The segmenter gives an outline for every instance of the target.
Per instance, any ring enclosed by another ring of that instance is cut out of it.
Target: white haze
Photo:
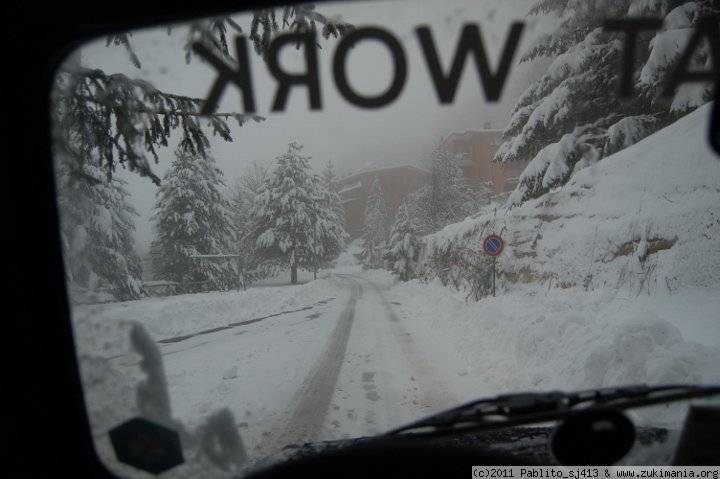
[[[269,113],[277,85],[260,57],[251,52],[250,57],[257,113],[267,118],[264,122],[247,124],[241,128],[231,119],[233,142],[211,137],[211,150],[229,185],[254,161],[269,164],[286,149],[291,140],[305,145],[304,153],[313,157],[312,164],[317,171],[330,159],[341,175],[361,168],[391,164],[417,164],[436,141],[452,131],[480,128],[488,121],[495,128],[504,128],[510,109],[527,85],[541,74],[543,63],[513,65],[500,102],[490,103],[485,101],[474,64],[468,61],[453,104],[440,106],[414,31],[420,25],[430,26],[444,66],[448,68],[462,26],[466,23],[479,23],[492,68],[496,68],[511,22],[522,21],[526,23],[522,43],[515,57],[516,63],[527,44],[539,34],[552,28],[552,20],[539,25],[537,19],[524,17],[531,4],[528,0],[455,0],[451,2],[407,1],[368,1],[319,4],[316,9],[328,17],[339,17],[355,26],[376,25],[388,30],[401,40],[407,58],[408,76],[401,96],[387,107],[371,110],[360,109],[346,102],[338,93],[332,75],[332,58],[338,39],[320,40],[322,47],[319,53],[322,111],[310,111],[306,88],[292,88],[284,113]],[[196,57],[186,64],[184,51],[187,29],[180,24],[168,35],[166,26],[133,32],[131,42],[142,63],[142,69],[134,68],[122,46],[106,46],[104,38],[87,45],[80,50],[83,67],[101,68],[108,73],[121,73],[148,81],[164,91],[204,98],[215,78],[215,71]],[[364,94],[379,93],[387,87],[393,68],[386,48],[376,42],[365,42],[352,50],[348,57],[348,76],[353,87]],[[149,180],[122,170],[118,176],[127,181],[133,204],[141,215],[136,222],[137,249],[145,254],[152,239],[151,217],[156,188]],[[281,53],[281,64],[291,71],[303,71],[304,63],[301,52],[288,47]],[[234,87],[228,87],[220,105],[220,112],[241,112],[240,97]],[[162,176],[173,158],[175,143],[159,152],[159,162],[153,170]],[[240,15],[234,18],[244,29],[249,29],[251,15]]]

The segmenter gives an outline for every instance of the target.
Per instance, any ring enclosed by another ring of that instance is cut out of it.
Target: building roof
[[[462,131],[452,132],[445,136],[442,140],[443,143],[455,137],[459,137],[477,135],[486,135],[500,137],[504,130],[500,129],[474,129],[472,130],[466,130]]]
[[[418,166],[409,164],[403,164],[399,165],[371,167],[367,167],[353,172],[339,179],[338,182],[344,184],[354,181],[358,181],[357,177],[375,173],[379,173],[399,169],[407,168],[416,170],[425,173],[429,173],[428,170]]]

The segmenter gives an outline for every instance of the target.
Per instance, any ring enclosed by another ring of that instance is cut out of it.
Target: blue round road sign
[[[499,256],[502,252],[504,248],[504,242],[502,238],[497,235],[493,234],[486,237],[483,242],[483,249],[485,254],[492,256]]]

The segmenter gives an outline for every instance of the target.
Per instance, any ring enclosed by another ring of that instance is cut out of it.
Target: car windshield
[[[409,0],[292,5],[108,35],[83,44],[57,70],[53,92],[54,159],[65,273],[75,343],[90,423],[99,457],[115,474],[145,478],[143,468],[122,457],[122,437],[138,420],[170,433],[181,444],[182,459],[167,467],[167,477],[225,477],[277,460],[303,444],[373,436],[479,397],[522,391],[573,390],[633,384],[720,383],[720,155],[709,142],[715,79],[720,65],[717,3],[710,1],[581,0]],[[674,431],[687,409],[653,407],[636,417],[643,425]]]

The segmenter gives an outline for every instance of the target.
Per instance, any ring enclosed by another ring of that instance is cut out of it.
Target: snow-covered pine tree
[[[116,178],[108,180],[107,175],[98,167],[88,163],[82,166],[82,177],[92,179],[92,183],[69,173],[65,159],[60,157],[57,162],[58,190],[58,204],[63,213],[61,220],[61,232],[66,272],[71,289],[71,299],[77,300],[78,289],[93,292],[109,292],[117,301],[136,299],[144,295],[141,277],[142,270],[140,258],[135,250],[133,238],[135,210],[128,201],[129,194],[124,187],[124,182]]]
[[[712,0],[537,0],[529,14],[559,17],[563,20],[555,31],[539,38],[522,57],[521,61],[529,61],[542,56],[554,58],[544,75],[528,87],[516,104],[503,135],[504,142],[496,153],[495,161],[506,162],[527,159],[531,160],[509,200],[512,205],[540,196],[552,188],[566,183],[574,172],[618,150],[636,142],[710,100],[712,84],[683,85],[670,101],[661,96],[670,73],[678,63],[695,27],[702,18],[720,14],[720,4]],[[617,94],[624,37],[623,32],[603,31],[604,19],[643,17],[663,18],[663,30],[656,32],[646,31],[639,34],[636,51],[636,69],[633,73],[636,93],[631,99],[619,99]],[[708,71],[713,64],[709,45],[702,45],[697,50],[690,69]]]
[[[450,152],[439,143],[434,149],[430,158],[428,168],[430,173],[424,185],[411,195],[410,202],[412,220],[419,233],[423,235],[435,232],[449,224],[456,222],[477,211],[483,202],[487,201],[486,197],[481,190],[482,186],[472,186],[466,182],[461,166],[462,156]]]
[[[313,176],[315,200],[312,205],[312,222],[314,226],[314,232],[309,247],[308,267],[314,271],[315,275],[320,267],[326,266],[328,262],[337,257],[342,250],[348,237],[344,225],[345,221],[343,209],[340,202],[340,198],[337,192],[328,188],[328,184],[332,189],[332,183],[327,183],[325,178]]]
[[[329,260],[333,259],[342,251],[340,251],[349,237],[347,233],[345,221],[345,211],[339,194],[340,188],[338,181],[338,177],[335,171],[333,162],[328,160],[323,169],[322,174],[322,187],[324,191],[322,202],[324,209],[329,210],[324,213],[327,219],[328,224],[332,225],[332,230],[336,232],[327,236],[329,240],[328,254],[323,261],[324,264]],[[339,241],[334,238],[339,238]]]
[[[256,198],[253,208],[253,215],[259,222],[256,244],[263,260],[262,269],[267,272],[276,272],[283,268],[290,268],[291,284],[296,284],[298,280],[297,272],[299,267],[307,267],[312,265],[310,248],[314,243],[314,214],[319,193],[315,190],[319,182],[311,174],[308,157],[301,155],[302,146],[293,142],[289,144],[287,152],[277,158],[277,163],[270,179],[263,190]]]
[[[214,159],[208,155],[204,158],[178,148],[176,155],[156,194],[155,212],[153,218],[155,225],[155,238],[153,242],[153,269],[160,278],[181,283],[185,291],[227,290],[237,285],[237,273],[234,260],[214,261],[192,258],[192,255],[236,253],[229,203],[222,193],[223,184],[222,173],[216,166]]]
[[[386,261],[388,261],[390,268],[393,272],[399,275],[402,281],[407,281],[413,277],[415,266],[419,256],[420,246],[416,232],[410,221],[409,211],[407,200],[403,200],[396,214],[386,249],[383,256]]]
[[[382,252],[385,247],[387,238],[387,209],[382,186],[378,178],[374,178],[370,188],[365,210],[362,238],[362,246],[361,257],[364,264],[370,268],[378,268],[382,267]]]
[[[332,161],[328,160],[323,169],[322,176],[324,187],[329,191],[336,193],[340,192],[339,191],[338,179],[334,169],[334,165]]]
[[[108,206],[101,198],[111,195],[125,198],[125,193],[121,185],[110,181],[118,165],[144,176],[159,184],[160,180],[151,169],[151,159],[158,161],[157,149],[167,146],[174,131],[180,130],[180,145],[184,150],[204,157],[209,146],[209,140],[203,125],[214,134],[230,142],[231,130],[227,120],[234,118],[240,127],[248,120],[261,121],[261,117],[230,112],[199,116],[203,100],[160,90],[146,81],[134,79],[120,73],[107,73],[101,70],[82,66],[80,56],[77,52],[56,72],[52,98],[53,143],[58,175],[59,196],[66,196],[61,201],[60,219],[68,226],[83,216],[75,216],[75,210],[102,210]],[[287,6],[281,10],[282,26],[276,22],[276,9],[267,9],[255,13],[250,30],[250,37],[259,53],[264,53],[272,37],[287,29],[297,32],[312,31],[321,26],[320,34],[326,39],[340,36],[352,29],[351,25],[328,18],[316,11],[312,5]],[[199,40],[223,56],[230,57],[227,34],[230,29],[241,34],[242,28],[230,17],[215,17],[190,23],[185,49],[187,62],[191,61],[192,43]],[[122,258],[123,254],[110,256],[106,265],[85,263],[93,268],[79,276],[108,277],[109,270],[122,277],[133,278],[123,287],[113,278],[113,288],[118,298],[130,298],[139,296],[139,270],[134,265],[134,259],[125,256],[126,268],[110,257]],[[131,32],[120,32],[107,37],[107,45],[120,45],[126,49],[134,66],[141,69],[141,61],[131,45]],[[87,197],[101,202],[95,205],[69,205],[67,197],[76,197],[79,190],[85,190]],[[72,257],[68,249],[75,236],[69,233],[63,242],[65,259]],[[115,210],[129,212],[125,200],[119,201]],[[132,215],[127,214],[123,220],[129,228],[133,228]],[[105,191],[94,194],[87,190],[97,187],[102,190],[111,189],[112,193]],[[75,190],[64,193],[61,189],[69,185]],[[77,229],[70,225],[66,232]],[[65,220],[65,214],[73,218]],[[123,246],[120,250],[129,251]]]
[[[257,231],[259,223],[253,215],[253,207],[255,199],[263,190],[270,177],[268,168],[254,161],[247,169],[241,177],[235,181],[229,194],[232,219],[236,237],[235,246],[238,250],[238,254],[243,255],[240,259],[241,275],[244,285],[262,278],[262,272],[258,268],[261,258],[257,251]]]

